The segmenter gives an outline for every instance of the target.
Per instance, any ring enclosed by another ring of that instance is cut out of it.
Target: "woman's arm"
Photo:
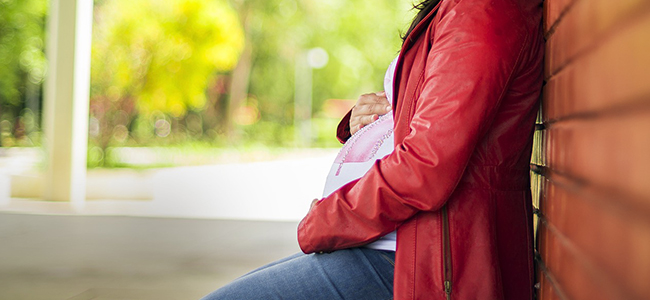
[[[444,205],[460,180],[477,144],[485,134],[491,123],[518,64],[519,58],[526,44],[526,36],[518,10],[511,7],[507,19],[502,11],[497,16],[489,14],[498,8],[490,7],[481,7],[470,1],[460,1],[455,8],[443,15],[432,38],[432,45],[427,55],[422,92],[414,102],[415,108],[408,130],[409,134],[397,144],[394,152],[375,164],[365,176],[346,185],[326,198],[316,202],[298,227],[298,240],[303,252],[327,251],[363,245],[394,230],[402,223],[420,211],[435,211]],[[395,120],[398,127],[402,120]]]

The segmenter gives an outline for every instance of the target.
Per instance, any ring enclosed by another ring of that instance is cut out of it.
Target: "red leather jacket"
[[[543,41],[541,29],[542,0],[443,0],[431,14],[412,31],[403,46],[395,75],[394,131],[395,149],[393,153],[378,161],[365,176],[346,185],[328,197],[317,202],[298,227],[298,241],[303,252],[331,251],[363,245],[397,229],[397,245],[394,287],[394,299],[532,299],[533,292],[532,208],[529,181],[529,166],[533,131],[542,81]],[[349,132],[339,132],[339,138],[345,139]],[[341,124],[349,122],[349,113]]]

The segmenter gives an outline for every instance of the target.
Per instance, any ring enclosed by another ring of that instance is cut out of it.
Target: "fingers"
[[[389,105],[388,100],[386,97],[385,92],[379,92],[377,93],[372,93],[364,94],[359,97],[356,103],[362,105],[367,104],[378,104]]]
[[[365,104],[361,104],[353,108],[353,114],[361,115],[365,116],[370,115],[382,115],[387,113],[391,111],[392,107],[391,106],[386,104],[387,103],[369,103]]]
[[[360,117],[360,123],[362,126],[363,127],[375,121],[379,118],[379,115],[375,114],[371,114],[373,115],[368,115]]]
[[[379,93],[375,93],[365,94],[360,96],[355,107],[357,109],[357,113],[365,115],[371,115],[373,114],[382,115],[392,110],[392,108],[386,97],[384,91]]]
[[[350,121],[350,131],[352,135],[365,126],[377,120],[380,115],[383,115],[393,110],[385,95],[385,92],[380,92],[378,93],[373,93],[361,95],[357,101],[357,103],[352,110]]]
[[[371,123],[377,120],[380,117],[376,114],[371,115],[357,116],[355,120],[350,121],[351,124],[350,131],[352,135],[362,128]]]
[[[350,127],[350,134],[353,135],[362,128],[362,126],[359,122],[359,124],[354,125]]]
[[[379,118],[379,114],[374,114],[370,115],[358,115],[352,119],[351,117],[350,122],[351,126],[350,127],[351,134],[353,134],[357,131],[369,124],[375,121]]]

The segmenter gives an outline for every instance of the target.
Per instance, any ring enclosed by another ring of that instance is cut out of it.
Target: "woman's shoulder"
[[[438,12],[439,16],[438,21],[442,23],[458,19],[470,21],[480,22],[485,25],[496,25],[501,24],[520,25],[510,29],[515,30],[527,25],[534,26],[541,20],[542,12],[542,0],[442,0]]]
[[[537,34],[542,14],[541,1],[519,0],[442,0],[436,17],[430,25],[429,38],[432,43],[442,41],[461,42],[470,38],[473,42],[483,44],[487,51],[505,52],[518,51],[526,42],[531,40],[530,35]]]

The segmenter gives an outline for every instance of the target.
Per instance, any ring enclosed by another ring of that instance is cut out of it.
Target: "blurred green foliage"
[[[133,97],[138,114],[149,116],[156,110],[177,117],[184,116],[188,109],[202,109],[206,102],[206,87],[216,72],[228,71],[234,68],[244,44],[243,32],[235,11],[223,1],[207,0],[174,0],[168,1],[146,0],[133,0],[131,1],[109,1],[96,5],[93,39],[92,74],[92,97],[107,97],[112,101]]]
[[[313,71],[312,105],[313,147],[339,147],[334,135],[338,119],[360,94],[382,90],[385,68],[398,53],[401,41],[399,36],[411,19],[410,0],[181,0],[95,0],[91,86],[89,166],[114,166],[107,149],[123,147],[154,147],[188,144],[227,148],[294,147],[294,112],[295,72],[307,51],[317,47],[325,50],[329,58],[327,65]],[[40,100],[40,89],[46,66],[43,56],[43,26],[48,0],[0,0],[0,93],[3,115],[9,107],[16,107],[5,119],[11,121],[2,141],[17,141],[16,120],[30,114],[26,100],[30,94]],[[349,99],[346,107],[327,105],[330,99]],[[32,123],[37,122],[40,111],[32,112]]]
[[[181,142],[190,138],[183,131],[194,129],[196,138],[202,134],[201,113],[206,106],[209,84],[215,82],[218,73],[230,71],[235,67],[244,44],[244,34],[236,13],[225,0],[172,0],[168,1],[146,0],[126,1],[98,1],[95,5],[92,52],[90,141],[95,148],[92,153],[103,152],[110,146],[136,142],[144,146],[160,137],[166,142]],[[102,155],[91,155],[90,164],[102,164]]]
[[[46,64],[44,52],[44,27],[47,10],[47,1],[39,0],[0,0],[0,146],[30,146],[39,143],[38,124],[38,114],[41,103],[41,87],[46,71]]]
[[[304,0],[246,0],[238,2],[238,9],[242,15],[253,52],[249,94],[254,95],[262,114],[260,123],[243,129],[245,140],[263,140],[267,143],[287,146],[293,143],[293,129],[294,73],[297,57],[316,47],[323,48],[329,54],[329,62],[324,68],[313,71],[313,115],[318,119],[325,118],[322,108],[326,99],[355,99],[362,93],[383,90],[383,74],[391,60],[398,54],[400,43],[399,33],[408,21],[409,2],[402,0],[330,0],[326,1]],[[314,120],[313,125],[327,125],[328,135],[317,134],[314,146],[337,146],[334,129],[337,122]],[[319,134],[324,128],[313,128]]]

